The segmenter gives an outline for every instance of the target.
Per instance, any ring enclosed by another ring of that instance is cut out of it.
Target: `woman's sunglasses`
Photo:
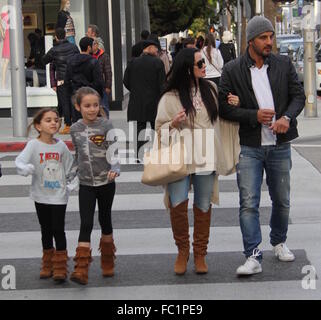
[[[200,69],[204,68],[203,67],[203,64],[205,64],[205,59],[204,58],[200,60],[194,65],[196,66]]]

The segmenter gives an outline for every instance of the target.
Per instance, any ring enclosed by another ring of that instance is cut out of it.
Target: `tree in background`
[[[156,32],[159,36],[163,36],[170,33],[178,33],[179,31],[183,31],[189,28],[193,22],[195,18],[200,16],[204,7],[206,6],[207,0],[149,0],[150,15],[151,21],[151,31]]]
[[[149,0],[149,4],[151,21],[151,31],[157,33],[161,36],[171,33],[177,33],[190,28],[195,32],[206,32],[208,29],[208,22],[210,18],[211,24],[219,22],[219,16],[222,12],[224,6],[227,6],[229,11],[230,6],[235,5],[238,0],[231,0],[227,1],[219,0]],[[220,2],[220,12],[216,12],[217,2]]]

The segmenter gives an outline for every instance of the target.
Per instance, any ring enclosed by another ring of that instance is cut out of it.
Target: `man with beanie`
[[[245,54],[237,59],[230,62],[224,67],[221,79],[219,97],[221,118],[240,123],[239,133],[240,137],[241,151],[237,172],[237,177],[240,194],[240,223],[244,247],[244,253],[247,259],[244,265],[240,266],[237,270],[238,276],[255,274],[262,272],[261,264],[263,255],[259,247],[262,241],[259,212],[263,174],[265,170],[267,183],[272,203],[272,213],[270,223],[271,230],[270,239],[274,254],[280,261],[287,262],[293,261],[295,257],[285,244],[287,237],[290,203],[290,171],[292,166],[290,141],[298,137],[297,124],[296,119],[303,109],[305,104],[305,95],[294,68],[289,58],[285,56],[273,55],[272,50],[275,30],[273,26],[269,20],[261,16],[256,16],[249,21],[246,32],[248,46]]]

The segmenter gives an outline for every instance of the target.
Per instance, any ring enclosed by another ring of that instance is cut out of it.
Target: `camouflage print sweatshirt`
[[[110,170],[120,174],[120,166],[119,162],[112,158],[112,148],[109,147],[115,142],[113,141],[108,141],[107,134],[110,133],[113,139],[113,133],[110,132],[113,128],[111,121],[104,118],[98,118],[95,122],[87,125],[82,119],[72,125],[70,132],[76,153],[71,175],[70,179],[77,174],[81,185],[98,187],[110,183],[108,180],[107,175]]]

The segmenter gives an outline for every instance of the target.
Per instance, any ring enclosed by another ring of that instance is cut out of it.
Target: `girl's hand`
[[[181,123],[185,122],[187,119],[186,110],[184,109],[178,113],[171,122],[170,127],[171,125],[171,127],[176,129],[180,127]]]
[[[26,171],[28,174],[29,175],[33,175],[35,171],[35,169],[34,165],[30,164],[27,164],[26,167]]]
[[[229,104],[234,106],[236,107],[240,107],[240,100],[238,96],[233,95],[230,93],[227,98],[228,98],[228,102]]]
[[[117,172],[109,171],[107,175],[108,181],[114,181],[119,175]]]

